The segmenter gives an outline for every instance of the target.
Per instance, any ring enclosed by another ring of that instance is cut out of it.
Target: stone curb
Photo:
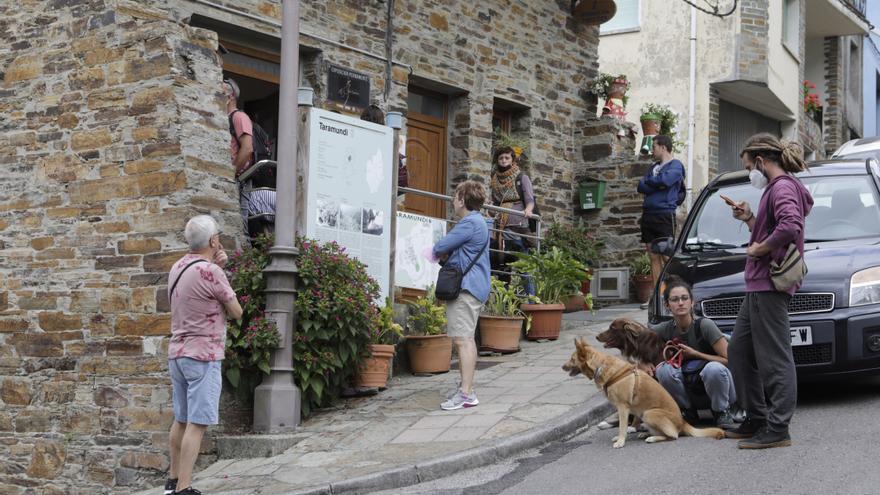
[[[368,493],[374,491],[404,487],[441,478],[469,469],[489,465],[519,453],[560,439],[572,434],[585,426],[596,424],[615,410],[601,393],[597,393],[586,401],[573,407],[571,411],[556,418],[549,423],[506,438],[494,440],[486,445],[428,460],[418,464],[402,466],[375,473],[325,485],[319,485],[287,493],[284,495],[332,495]]]

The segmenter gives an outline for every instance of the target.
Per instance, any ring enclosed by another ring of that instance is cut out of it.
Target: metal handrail
[[[543,238],[541,235],[541,229],[542,221],[540,216],[535,214],[527,215],[523,212],[518,210],[492,205],[483,205],[480,209],[501,213],[505,213],[536,220],[537,223],[535,235],[527,234],[515,233],[519,236],[536,240],[536,248],[540,253],[541,242]],[[398,192],[406,193],[410,193],[444,201],[451,202],[453,197],[448,195],[406,187],[397,187]],[[521,274],[500,270],[491,270],[492,273],[510,275],[521,275]],[[489,251],[499,253],[510,253],[511,251],[490,248]],[[493,232],[505,232],[504,229],[495,228],[494,225],[488,229]],[[444,219],[447,223],[457,224],[457,221],[450,219]]]

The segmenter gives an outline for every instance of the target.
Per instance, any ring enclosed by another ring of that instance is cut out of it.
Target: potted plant
[[[572,256],[576,260],[586,266],[587,277],[581,281],[580,290],[585,295],[590,295],[590,283],[592,276],[592,267],[597,265],[602,251],[605,246],[604,241],[595,237],[583,224],[574,225],[555,223],[548,228],[543,245],[548,249],[556,247]]]
[[[630,87],[630,83],[625,75],[621,74],[616,76],[609,74],[600,72],[598,76],[594,79],[589,88],[592,93],[606,100],[602,110],[603,115],[609,114],[621,118],[626,116],[624,109],[628,100],[626,93]]]
[[[640,120],[642,124],[642,128],[644,136],[650,136],[660,134],[667,135],[672,139],[674,148],[677,150],[681,147],[682,143],[677,140],[677,128],[679,115],[671,106],[651,103],[647,103],[642,107]]]
[[[494,277],[491,278],[491,290],[490,297],[484,307],[479,319],[480,343],[480,349],[503,353],[511,353],[519,351],[519,342],[525,315],[519,307],[525,297],[522,290],[519,277],[514,276],[508,285]]]
[[[441,373],[450,371],[452,348],[452,340],[444,332],[446,323],[445,308],[438,304],[434,294],[434,287],[430,286],[425,297],[420,297],[410,304],[407,325],[410,333],[406,336],[405,343],[412,373]]]
[[[645,252],[636,257],[630,264],[632,278],[636,291],[637,302],[644,303],[650,299],[651,292],[653,288],[653,278],[651,270],[651,261],[649,255]]]
[[[386,387],[392,360],[395,353],[395,345],[399,338],[403,336],[403,328],[394,321],[394,311],[391,299],[387,297],[385,306],[377,309],[375,322],[370,334],[370,356],[364,359],[359,366],[355,384],[358,387],[364,387],[384,389]]]
[[[512,268],[531,277],[535,285],[536,293],[528,303],[522,305],[521,309],[531,317],[531,325],[527,333],[528,340],[547,339],[554,340],[558,338],[564,306],[563,301],[570,291],[573,284],[586,278],[585,266],[566,252],[552,246],[550,250],[538,253],[513,253],[518,259],[510,264]]]
[[[803,84],[803,101],[805,113],[813,119],[815,119],[817,114],[820,112],[822,107],[820,103],[819,95],[813,92],[812,90],[816,89],[816,84],[806,79]]]

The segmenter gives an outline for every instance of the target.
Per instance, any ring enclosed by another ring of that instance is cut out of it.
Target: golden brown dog
[[[575,340],[576,349],[569,361],[561,368],[573,376],[582,373],[588,378],[593,380],[604,393],[610,402],[617,407],[619,418],[626,418],[631,413],[642,420],[651,434],[645,441],[651,443],[676,439],[681,434],[696,437],[713,437],[719,440],[725,436],[720,428],[697,429],[684,421],[679,408],[672,397],[661,385],[648,375],[620,359],[600,352],[582,340]],[[621,422],[618,435],[613,444],[614,449],[625,446],[627,428],[625,422]]]

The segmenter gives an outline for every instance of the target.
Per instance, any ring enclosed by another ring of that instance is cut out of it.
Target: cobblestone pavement
[[[193,485],[207,495],[272,494],[362,492],[423,481],[427,477],[416,474],[414,467],[459,454],[469,463],[474,461],[474,449],[491,445],[502,445],[505,440],[540,430],[548,442],[568,433],[563,426],[548,430],[547,426],[598,403],[597,388],[583,377],[571,378],[559,368],[572,353],[574,337],[585,337],[596,345],[594,337],[615,318],[625,316],[644,322],[647,314],[635,304],[602,309],[592,314],[583,312],[566,315],[560,338],[555,341],[537,342],[521,341],[521,352],[508,355],[480,356],[475,386],[480,403],[477,407],[445,412],[438,407],[445,395],[455,388],[459,377],[454,364],[451,373],[429,376],[401,375],[390,380],[387,389],[371,397],[344,400],[338,407],[321,411],[304,422],[297,430],[298,443],[280,455],[267,458],[221,460],[196,474]],[[447,476],[456,470],[453,462],[436,462],[431,477]],[[160,487],[139,493],[143,495],[162,494]],[[372,482],[362,480],[374,474]]]

